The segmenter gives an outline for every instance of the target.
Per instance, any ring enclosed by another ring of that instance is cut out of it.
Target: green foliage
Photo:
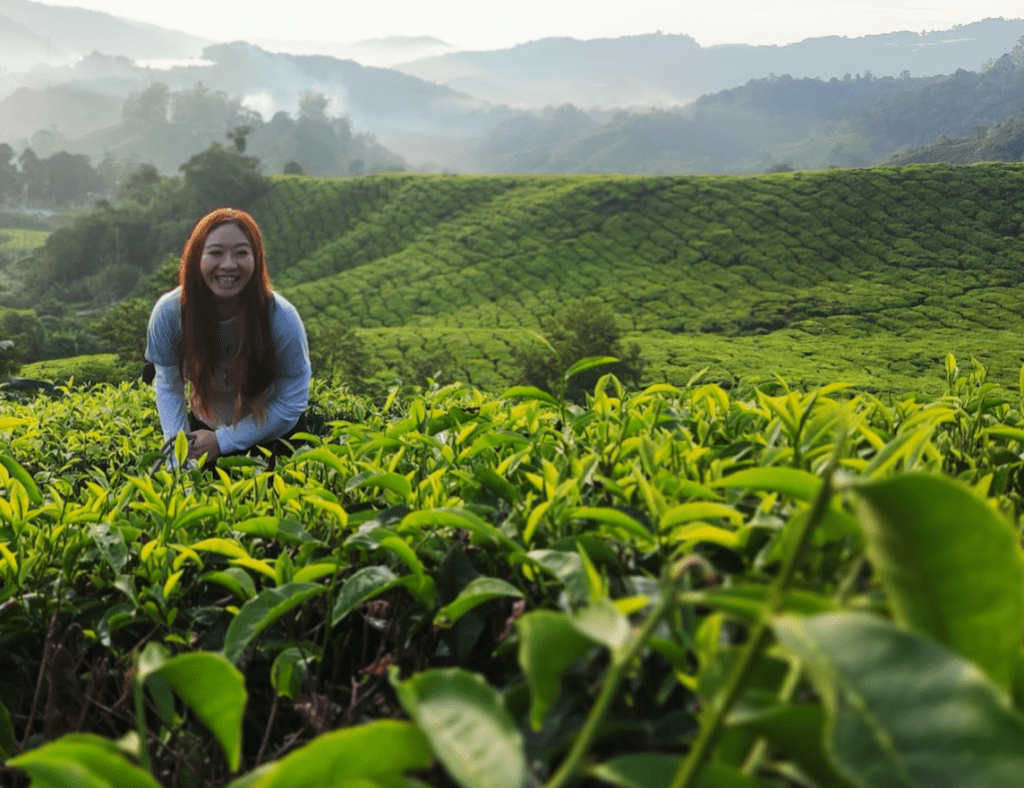
[[[581,402],[586,394],[592,392],[599,378],[605,374],[613,374],[628,384],[635,385],[640,381],[642,366],[639,346],[634,343],[627,348],[622,347],[621,334],[614,315],[600,300],[592,299],[573,304],[542,327],[544,337],[538,337],[538,343],[521,348],[513,348],[512,355],[519,368],[518,375],[521,382]],[[600,357],[612,357],[611,361],[575,371],[573,366],[582,360]]]
[[[379,393],[379,385],[374,377],[378,369],[378,362],[367,350],[361,336],[352,329],[344,326],[329,330],[320,323],[307,332],[312,371],[316,377],[343,386],[357,395],[370,395]]]
[[[165,259],[146,281],[142,289],[142,295],[124,300],[107,309],[92,325],[92,329],[107,347],[116,350],[119,361],[126,365],[141,366],[144,362],[148,322],[156,299],[162,294],[175,288],[178,283],[179,260],[173,256]]]
[[[304,447],[269,470],[259,458],[206,472],[165,469],[151,390],[133,385],[64,390],[59,397],[0,402],[0,620],[7,635],[0,685],[0,745],[36,785],[65,784],[299,786],[344,774],[353,785],[454,782],[466,788],[523,784],[527,772],[548,788],[595,779],[622,786],[767,785],[931,785],[948,775],[961,784],[1014,785],[1020,770],[1024,572],[1020,549],[1024,431],[1021,399],[989,384],[980,364],[965,372],[949,357],[942,397],[899,396],[889,404],[839,383],[807,392],[784,385],[728,392],[716,384],[663,385],[628,395],[611,378],[580,405],[565,405],[537,388],[518,387],[497,398],[457,384],[375,405],[317,383],[310,410],[323,415]],[[74,668],[58,686],[39,665],[45,653]],[[132,733],[114,744],[104,710],[113,707]]]
[[[229,150],[218,142],[213,142],[206,150],[193,156],[179,168],[183,173],[183,194],[188,210],[197,218],[215,208],[224,206],[243,207],[250,205],[268,186],[266,179],[260,174],[260,160],[252,156],[246,156],[237,148]]]
[[[24,365],[19,372],[23,377],[63,384],[71,380],[82,386],[106,383],[115,385],[138,378],[141,371],[141,366],[133,361],[125,361],[115,354],[94,354],[36,362]]]

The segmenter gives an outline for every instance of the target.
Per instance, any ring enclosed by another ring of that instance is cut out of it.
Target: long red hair
[[[235,394],[233,424],[250,414],[264,417],[267,406],[260,396],[275,379],[274,349],[270,321],[270,309],[273,302],[273,293],[267,270],[264,244],[260,229],[251,214],[233,208],[217,208],[201,218],[195,226],[184,247],[179,267],[179,274],[182,332],[179,356],[182,377],[191,384],[190,401],[204,413],[212,412],[213,398],[212,380],[220,361],[217,340],[217,313],[216,298],[205,283],[201,271],[201,260],[208,236],[217,226],[232,222],[243,231],[251,245],[254,259],[253,275],[241,294],[242,307],[238,315],[238,350],[228,369],[228,382]]]

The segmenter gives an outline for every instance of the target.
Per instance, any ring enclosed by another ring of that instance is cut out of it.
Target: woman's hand
[[[215,432],[210,430],[204,430],[200,429],[193,432],[189,447],[188,457],[195,460],[199,460],[203,454],[207,454],[207,462],[212,463],[220,456],[220,451]]]

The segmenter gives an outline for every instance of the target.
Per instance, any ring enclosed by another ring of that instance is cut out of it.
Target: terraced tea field
[[[724,382],[779,374],[800,385],[842,379],[864,388],[886,391],[935,387],[945,353],[982,360],[995,380],[1015,384],[1023,355],[1020,350],[1024,205],[1024,172],[1019,164],[983,164],[965,168],[937,165],[748,176],[614,177],[604,176],[492,177],[393,175],[331,181],[282,176],[252,209],[266,232],[274,284],[295,302],[309,323],[355,327],[385,363],[395,364],[407,354],[441,352],[456,360],[467,382],[495,389],[511,381],[510,347],[535,340],[531,333],[571,301],[590,297],[606,303],[649,361],[646,379],[680,384],[705,366],[711,379]]]

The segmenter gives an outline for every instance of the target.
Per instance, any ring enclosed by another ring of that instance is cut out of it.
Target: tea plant
[[[311,430],[271,471],[262,458],[223,458],[212,472],[174,470],[160,458],[151,395],[130,385],[66,391],[62,398],[0,403],[0,641],[0,739],[9,780],[25,774],[32,785],[173,786],[450,785],[474,788],[608,784],[626,787],[1019,785],[1022,773],[1024,586],[1019,524],[1024,437],[1021,399],[991,385],[977,363],[966,373],[949,357],[942,396],[881,399],[839,383],[806,392],[781,383],[737,393],[699,380],[630,392],[606,375],[583,406],[562,401],[534,387],[516,387],[497,397],[458,384],[374,405],[318,384],[313,390]]]

